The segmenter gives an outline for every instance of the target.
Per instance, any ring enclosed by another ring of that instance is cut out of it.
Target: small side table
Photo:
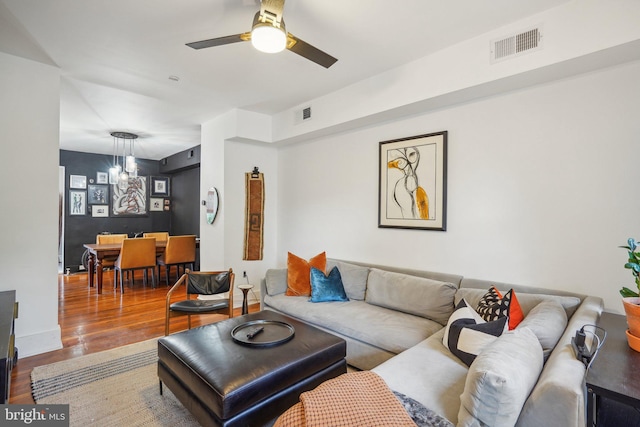
[[[238,287],[243,293],[242,315],[248,314],[248,291],[252,289],[254,285],[248,284],[240,284],[242,285],[238,285]]]
[[[629,347],[626,337],[627,324],[625,316],[606,312],[601,315],[598,325],[607,331],[607,338],[586,376],[587,400],[587,427],[602,426],[635,426],[640,425],[640,384],[637,379],[640,375],[640,354]]]

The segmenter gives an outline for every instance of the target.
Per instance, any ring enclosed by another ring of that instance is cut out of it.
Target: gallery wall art
[[[446,231],[447,151],[447,131],[379,142],[379,222],[378,227],[432,230]]]
[[[137,177],[130,177],[126,185],[116,184],[112,185],[112,199],[111,216],[130,216],[147,215],[147,177],[143,176]]]

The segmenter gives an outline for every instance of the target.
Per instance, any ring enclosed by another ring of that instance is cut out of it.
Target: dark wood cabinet
[[[12,369],[17,362],[18,353],[15,344],[14,321],[18,315],[18,304],[16,301],[15,290],[5,291],[0,292],[0,404],[7,404],[9,401],[11,374]]]
[[[587,427],[599,427],[640,426],[640,383],[638,379],[640,375],[640,354],[629,347],[626,337],[627,322],[625,316],[609,313],[603,313],[597,325],[607,331],[607,338],[586,375],[587,401]]]

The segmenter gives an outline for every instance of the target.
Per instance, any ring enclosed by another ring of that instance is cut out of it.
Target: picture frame
[[[74,216],[79,215],[86,215],[87,209],[87,205],[86,201],[87,193],[86,191],[81,191],[71,190],[69,193],[69,214]]]
[[[137,177],[129,177],[128,181],[123,183],[115,184],[111,186],[111,203],[110,216],[115,217],[136,217],[148,215],[147,196],[147,176],[139,176]]]
[[[93,205],[91,208],[92,217],[109,217],[109,206],[107,205]]]
[[[433,133],[379,142],[379,197],[378,228],[395,228],[446,231],[447,173],[447,131]]]
[[[86,176],[80,175],[70,175],[70,179],[69,188],[76,189],[86,189],[87,187],[87,180]]]
[[[168,177],[151,177],[151,187],[150,196],[162,196],[166,197],[170,196],[169,179]]]
[[[96,172],[96,184],[108,184],[108,173],[106,172]]]
[[[149,211],[163,211],[164,202],[164,198],[156,198],[152,197],[150,198],[149,207]]]
[[[109,195],[109,190],[108,185],[93,185],[89,184],[87,188],[87,203],[90,205],[98,204],[103,205],[108,203]]]

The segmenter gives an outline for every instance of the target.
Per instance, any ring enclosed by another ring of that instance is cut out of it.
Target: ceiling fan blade
[[[337,60],[337,59],[315,47],[309,44],[289,33],[287,35],[288,40],[287,49],[326,68],[331,67]]]
[[[227,36],[205,40],[195,42],[187,43],[186,45],[194,49],[200,49],[223,45],[250,40],[250,32],[244,33]]]

